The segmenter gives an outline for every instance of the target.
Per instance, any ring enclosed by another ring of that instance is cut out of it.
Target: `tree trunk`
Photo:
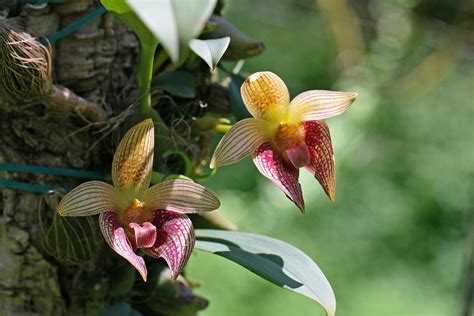
[[[153,290],[153,276],[146,286],[135,280],[134,270],[105,246],[95,218],[79,219],[62,219],[53,214],[62,192],[58,190],[47,193],[37,193],[0,187],[1,196],[0,255],[0,315],[96,315],[101,308],[117,301],[128,302],[146,315],[188,315],[206,306],[206,302],[191,295],[184,280],[166,288],[163,293],[177,291],[187,298],[187,307],[173,313],[173,308],[179,305],[177,301],[163,300],[160,308],[150,304],[140,305],[144,300],[140,293]],[[61,91],[67,100],[63,102],[28,101],[18,98],[14,100],[8,99],[3,92],[0,96],[0,163],[28,164],[52,167],[62,167],[109,172],[113,148],[117,140],[115,130],[124,119],[132,95],[136,95],[135,72],[139,44],[134,34],[108,13],[93,20],[68,36],[52,44],[53,80],[55,84],[68,88],[79,96],[71,102],[69,90]],[[18,27],[38,38],[49,36],[95,9],[98,1],[88,0],[75,0],[60,4],[27,4],[14,0],[2,0],[0,6],[0,23]],[[64,188],[72,188],[80,181],[69,177],[8,171],[0,173],[0,177],[32,184],[57,185]],[[206,152],[201,136],[195,139],[199,144],[194,159]],[[158,261],[150,270],[160,271],[164,265]],[[73,234],[71,243],[65,234]]]

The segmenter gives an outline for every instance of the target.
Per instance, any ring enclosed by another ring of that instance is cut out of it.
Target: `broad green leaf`
[[[141,42],[146,42],[151,41],[158,42],[154,36],[147,27],[141,20],[133,11],[131,7],[128,5],[126,0],[101,0],[102,5],[110,12],[131,28],[137,35],[140,39]]]
[[[180,58],[180,54],[189,44],[190,40],[194,38],[200,34],[204,27],[206,22],[211,15],[217,0],[201,0],[197,1],[181,0],[162,0],[158,1],[142,0],[129,0],[128,3],[156,37],[159,38],[162,44],[174,62],[178,62]]]
[[[196,79],[193,73],[187,71],[181,70],[171,72],[162,72],[155,76],[152,81],[152,86],[165,90],[173,95],[178,97],[189,98],[195,98],[195,91]]]
[[[241,86],[245,80],[245,78],[239,75],[233,74],[229,77],[231,77],[231,82],[229,86],[229,96],[231,108],[235,115],[238,120],[253,117],[247,109],[243,101],[240,90]]]
[[[225,19],[219,16],[213,15],[210,19],[206,28],[211,30],[203,34],[201,38],[206,39],[222,38],[223,37],[229,36],[231,40],[228,48],[223,57],[224,60],[229,60],[236,61],[253,57],[258,55],[263,52],[265,48],[264,44],[251,38],[239,30],[231,23]]]
[[[281,287],[297,292],[314,300],[323,306],[329,316],[334,316],[336,307],[336,302],[332,288],[323,273],[311,258],[298,249],[282,241],[269,237],[248,233],[198,229],[196,233],[197,239],[195,248],[222,256],[244,267],[267,280]]]
[[[114,297],[124,296],[131,291],[135,282],[136,278],[136,274],[135,270],[133,266],[123,261],[123,264],[110,271],[111,278],[109,280],[109,294]]]
[[[224,54],[229,45],[230,41],[230,37],[223,37],[225,38],[203,40],[197,39],[192,39],[189,44],[190,48],[207,63],[212,70],[213,70]]]

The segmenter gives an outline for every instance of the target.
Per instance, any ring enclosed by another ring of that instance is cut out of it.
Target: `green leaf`
[[[224,54],[229,45],[230,41],[230,37],[223,37],[225,38],[202,40],[198,39],[194,39],[190,41],[189,45],[192,50],[207,63],[212,70],[213,70]]]
[[[195,248],[216,254],[235,262],[267,280],[281,287],[297,292],[314,300],[323,306],[329,316],[334,316],[336,307],[336,302],[332,288],[323,273],[311,258],[298,249],[282,241],[272,238],[255,234],[217,230],[198,230],[196,232],[197,239]]]
[[[181,70],[171,72],[162,72],[155,76],[152,81],[152,86],[165,90],[174,95],[178,97],[189,98],[193,98],[197,95],[195,93],[196,79],[193,73],[187,71]]]
[[[157,42],[157,40],[147,27],[141,20],[134,12],[130,6],[128,5],[126,0],[101,0],[102,5],[110,12],[132,29],[140,39],[141,42],[145,42],[150,41]]]
[[[224,60],[230,60],[235,61],[250,58],[258,55],[264,51],[265,47],[261,41],[257,41],[251,38],[239,30],[231,23],[225,19],[219,16],[213,15],[210,19],[208,23],[210,31],[203,34],[201,38],[206,39],[220,38],[229,36],[231,40],[228,48],[223,57]]]
[[[252,116],[246,107],[241,96],[240,88],[245,80],[245,78],[239,75],[233,74],[231,76],[231,82],[229,86],[229,96],[231,108],[235,115],[238,120],[246,118],[251,118]]]
[[[128,293],[132,290],[136,277],[136,271],[132,265],[124,263],[111,271],[111,277],[109,283],[110,288],[109,290],[109,294],[114,297],[126,295]]]
[[[161,43],[175,63],[179,61],[181,52],[188,47],[189,41],[199,35],[203,29],[207,20],[209,19],[216,4],[217,0],[202,0],[198,1],[180,0],[162,0],[158,1],[142,0],[129,0],[128,3],[156,37],[160,39]]]

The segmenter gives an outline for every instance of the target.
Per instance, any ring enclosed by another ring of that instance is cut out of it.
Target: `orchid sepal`
[[[117,191],[114,187],[109,184],[99,181],[89,181],[78,186],[66,194],[60,202],[57,209],[58,213],[62,216],[87,216],[99,214],[106,211],[115,210],[117,207],[116,201]]]
[[[223,137],[217,146],[210,163],[210,168],[214,168],[225,165],[235,163],[250,155],[252,155],[261,144],[269,140],[267,129],[268,129],[268,124],[260,120],[252,118],[247,118],[236,123]]]
[[[125,191],[129,191],[133,194],[139,194],[149,187],[152,174],[154,139],[154,124],[151,119],[147,119],[129,129],[120,142],[115,153],[112,164],[112,177],[114,185],[118,190]]]
[[[220,202],[218,198],[203,186],[191,181],[183,180],[168,180],[155,185],[146,190],[142,196],[142,200],[147,207],[154,209],[164,209],[170,211],[181,213],[199,213],[212,211],[220,207]]]

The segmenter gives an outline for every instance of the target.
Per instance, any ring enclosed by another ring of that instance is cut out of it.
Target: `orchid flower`
[[[81,184],[66,195],[58,205],[58,213],[63,216],[86,216],[100,214],[99,221],[102,233],[109,246],[118,254],[130,262],[138,271],[146,282],[147,270],[144,259],[134,252],[140,247],[146,255],[155,258],[163,258],[169,266],[173,279],[177,278],[189,258],[195,244],[195,236],[191,221],[185,213],[193,213],[211,211],[219,207],[220,203],[216,196],[200,185],[186,180],[165,181],[150,187],[154,146],[154,125],[150,118],[131,128],[122,139],[113,158],[112,173],[113,186],[102,181],[92,181]]]
[[[301,187],[298,181],[299,175],[299,168],[304,167],[314,175],[321,185],[331,201],[335,200],[335,181],[334,158],[331,139],[328,127],[323,120],[344,113],[357,97],[357,93],[316,90],[307,91],[298,95],[290,102],[288,89],[282,79],[272,72],[258,72],[249,76],[241,86],[241,92],[243,100],[248,110],[254,118],[243,119],[235,124],[223,137],[217,147],[211,160],[210,168],[236,163],[250,154],[259,171],[279,188],[304,212],[304,202]]]

